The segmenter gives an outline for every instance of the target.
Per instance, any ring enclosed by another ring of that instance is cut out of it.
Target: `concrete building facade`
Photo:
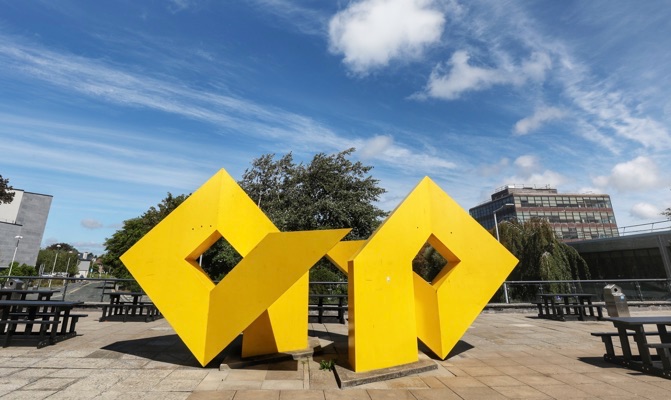
[[[570,242],[569,245],[576,249],[588,264],[592,279],[653,279],[658,278],[671,279],[671,231],[660,231],[609,238]]]
[[[0,268],[8,268],[16,250],[15,262],[35,266],[42,241],[53,196],[49,195],[27,192],[20,190],[12,190],[15,194],[13,201],[7,204],[0,204]],[[16,236],[22,236],[18,240]]]
[[[516,219],[520,222],[524,222],[534,218],[542,218],[547,220],[554,229],[557,239],[566,242],[599,238],[615,237],[619,236],[617,224],[609,195],[605,194],[570,194],[558,193],[557,189],[548,187],[537,187],[526,185],[508,185],[497,189],[491,196],[491,200],[470,209],[468,213],[487,229],[495,228],[495,211],[498,222],[508,219]]]

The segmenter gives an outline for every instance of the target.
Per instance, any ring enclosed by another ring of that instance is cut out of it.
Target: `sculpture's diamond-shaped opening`
[[[426,242],[412,261],[413,271],[430,284],[448,263],[445,259],[430,243]]]
[[[217,232],[214,232],[191,256],[194,261],[213,282],[220,281],[242,260],[242,257],[228,241]]]
[[[449,273],[460,261],[451,251],[438,240],[435,236],[431,235],[415,257],[412,262],[414,272],[430,284],[436,283]]]

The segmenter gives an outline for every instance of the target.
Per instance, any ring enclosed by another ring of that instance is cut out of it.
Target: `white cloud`
[[[524,155],[519,157],[514,161],[514,165],[524,171],[531,171],[536,170],[540,168],[538,157],[533,155]]]
[[[546,170],[541,173],[534,173],[522,175],[518,175],[507,178],[507,182],[511,184],[525,184],[533,185],[537,187],[545,187],[547,186],[557,188],[568,181],[566,177],[556,171]]]
[[[541,81],[545,78],[545,74],[552,64],[550,57],[546,53],[534,52],[529,59],[523,61],[519,66],[505,60],[505,56],[498,66],[491,68],[476,66],[469,63],[470,55],[465,51],[461,50],[455,52],[448,63],[449,71],[445,72],[445,68],[441,65],[437,66],[432,72],[424,92],[415,96],[419,98],[430,97],[448,100],[458,99],[464,92],[484,90],[496,85],[509,85],[520,86],[530,81]]]
[[[352,3],[346,9],[339,12],[330,20],[329,28],[330,52],[344,55],[344,62],[351,71],[363,75],[372,69],[386,66],[393,60],[402,60],[415,59],[421,56],[426,48],[440,40],[445,22],[444,14],[436,9],[432,0],[365,0]]]
[[[87,229],[98,229],[103,227],[103,225],[100,221],[93,219],[84,219],[80,221],[81,225],[81,226]]]
[[[85,241],[77,241],[75,242],[69,243],[80,251],[88,252],[92,253],[96,255],[100,255],[105,252],[105,248],[104,244],[99,242]]]
[[[223,128],[252,134],[258,137],[273,140],[282,139],[286,141],[312,145],[320,149],[327,148],[338,150],[342,148],[342,140],[332,131],[310,118],[273,107],[266,106],[241,98],[190,88],[182,84],[122,70],[112,65],[71,54],[61,54],[42,47],[19,43],[8,37],[0,35],[0,63],[14,73],[44,81],[52,85],[103,101],[130,107],[146,108],[212,124]],[[301,137],[297,137],[296,132],[302,132]]]
[[[393,138],[389,136],[376,136],[368,140],[363,143],[360,148],[357,148],[359,154],[362,159],[369,159],[374,158],[388,149],[393,145]]]
[[[389,136],[377,136],[367,140],[356,140],[352,142],[354,147],[361,150],[362,158],[372,158],[408,171],[422,170],[427,172],[434,172],[453,169],[458,166],[454,163],[429,154],[416,152],[406,147],[395,144],[393,138]]]
[[[544,107],[536,110],[534,114],[518,121],[514,126],[513,131],[515,135],[526,135],[538,129],[545,123],[565,116],[566,112],[558,108],[552,107]]]
[[[623,93],[600,87],[589,88],[587,83],[577,76],[564,80],[566,94],[574,103],[580,109],[586,114],[582,123],[593,128],[587,130],[587,139],[591,136],[596,143],[603,143],[599,136],[608,135],[625,139],[638,143],[648,148],[663,149],[671,148],[671,135],[667,128],[659,122],[649,116],[638,116],[636,110],[629,107]],[[599,135],[592,136],[595,132],[599,132]],[[608,143],[607,147],[611,147]]]
[[[315,35],[323,35],[326,24],[327,25],[330,14],[314,8],[310,8],[308,3],[304,2],[297,2],[294,0],[251,0],[246,3],[256,3],[259,12],[268,13],[272,15],[274,21],[281,21],[288,24],[304,34]]]
[[[654,188],[662,184],[659,175],[658,167],[652,159],[644,156],[639,156],[633,160],[615,165],[611,171],[610,176],[599,176],[593,179],[595,185],[601,187],[609,186],[623,192]]]
[[[643,202],[641,202],[633,205],[630,210],[630,215],[637,218],[644,219],[660,219],[662,210],[651,204]]]
[[[508,167],[511,161],[505,157],[501,159],[497,163],[480,166],[478,169],[480,175],[487,177],[496,175],[500,173],[502,169]]]
[[[197,4],[195,0],[170,0],[169,5],[168,7],[171,12],[176,13],[190,8]]]
[[[550,170],[545,170],[542,172],[536,172],[542,170],[542,166],[539,158],[534,155],[524,155],[515,159],[513,163],[516,169],[515,175],[507,178],[503,184],[518,184],[533,185],[539,187],[544,187],[548,186],[556,188],[567,182],[567,178],[560,173]]]

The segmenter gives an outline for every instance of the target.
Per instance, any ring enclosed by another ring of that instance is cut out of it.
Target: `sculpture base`
[[[242,358],[241,353],[241,346],[232,349],[224,359],[219,368],[221,370],[239,369],[261,364],[274,363],[289,360],[298,360],[312,357],[315,354],[321,353],[322,349],[318,338],[308,337],[308,347],[304,349],[293,351],[276,353],[264,355]]]
[[[383,381],[434,370],[438,369],[438,365],[432,360],[421,360],[416,362],[393,367],[358,373],[351,370],[340,365],[335,365],[335,374],[336,380],[340,388],[344,388],[361,385],[369,383]]]

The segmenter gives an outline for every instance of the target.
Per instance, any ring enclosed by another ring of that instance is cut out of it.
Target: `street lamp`
[[[49,282],[49,288],[51,288],[52,279],[54,274],[56,263],[61,245],[59,244],[55,246],[57,247],[57,248],[53,266]]]
[[[68,256],[68,257],[66,269],[65,274],[66,272],[66,276],[69,276],[68,271],[69,273],[69,265],[71,260],[71,256],[69,255]],[[74,252],[72,251],[68,251],[68,254],[71,254]]]
[[[500,241],[499,232],[498,228],[497,213],[505,208],[510,207],[515,205],[511,203],[506,203],[496,210],[493,213],[495,225],[495,229],[497,241],[501,242]]]
[[[20,240],[24,237],[19,235],[18,235],[14,238],[18,240],[17,241],[15,249],[12,260],[10,264],[9,272],[8,273],[8,277],[11,276],[11,275],[13,264],[14,263],[18,248]]]

